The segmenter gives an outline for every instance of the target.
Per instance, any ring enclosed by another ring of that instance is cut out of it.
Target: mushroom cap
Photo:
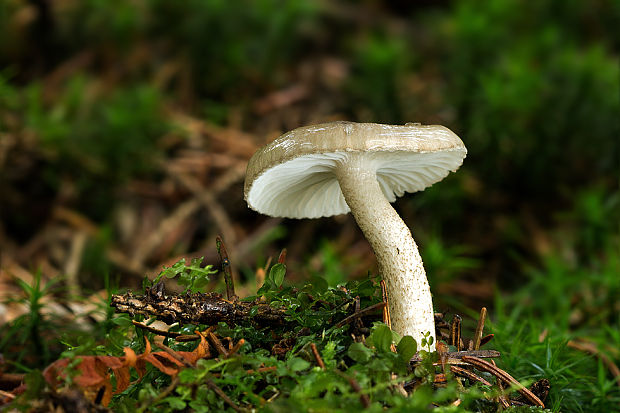
[[[372,123],[359,123],[339,121],[302,127],[292,130],[257,151],[250,160],[247,167],[244,191],[247,204],[257,212],[276,217],[299,218],[316,218],[348,213],[350,210],[340,189],[335,171],[350,152],[363,153],[368,162],[368,169],[375,172],[384,196],[391,202],[405,193],[423,190],[459,168],[468,152],[459,137],[446,127],[435,125],[424,125],[409,123],[405,125],[388,125]]]

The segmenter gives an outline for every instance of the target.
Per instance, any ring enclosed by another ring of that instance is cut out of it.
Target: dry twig
[[[360,317],[361,317],[373,311],[381,308],[385,308],[387,306],[385,302],[380,302],[365,308],[345,318],[336,324],[336,327],[341,327]]]
[[[475,350],[479,350],[482,336],[486,319],[487,311],[486,307],[482,307],[481,309],[477,327],[476,329],[474,338],[473,343],[473,349]]]
[[[391,328],[391,318],[389,308],[389,304],[387,290],[385,280],[381,280],[380,284],[382,292],[382,299],[385,304],[383,308],[383,322]]]
[[[232,401],[221,388],[214,383],[211,379],[206,379],[206,383],[209,388],[210,388],[237,412],[242,412],[243,410]]]
[[[349,383],[354,390],[355,391],[360,394],[360,400],[364,408],[368,408],[370,405],[370,400],[367,394],[362,393],[362,389],[358,382],[353,378],[345,374],[339,370],[335,368],[334,372],[349,382]]]
[[[459,351],[461,350],[461,317],[458,315],[454,315],[450,328],[450,344],[456,347],[456,350]]]
[[[158,335],[172,338],[176,338],[180,336],[181,336],[181,334],[176,332],[172,332],[155,328],[134,320],[132,320],[132,324],[137,327],[153,333]],[[196,336],[196,340],[200,337]]]
[[[182,363],[185,367],[193,367],[193,365],[188,361],[180,354],[176,352],[170,348],[160,343],[156,342],[155,341],[155,345],[162,350],[178,361]]]
[[[225,358],[228,358],[229,354],[229,353],[225,348],[221,341],[219,339],[213,332],[208,330],[205,335],[214,346],[219,354]]]
[[[528,389],[506,372],[498,368],[492,364],[480,358],[471,356],[463,356],[462,360],[473,365],[480,370],[488,372],[492,374],[509,385],[514,386],[519,393],[534,405],[545,408],[544,403]]]
[[[229,351],[227,357],[230,357],[237,353],[240,349],[245,343],[245,339],[241,338]]]
[[[470,380],[479,382],[484,385],[491,387],[493,385],[485,379],[466,369],[459,367],[455,365],[450,365],[450,371],[456,375],[466,378]]]
[[[319,367],[323,370],[325,370],[325,365],[321,357],[315,344],[313,343],[310,344],[310,345],[312,352]]]
[[[228,300],[235,300],[238,298],[235,292],[234,281],[232,272],[230,262],[226,248],[221,237],[218,235],[216,238],[216,248],[221,260],[224,277],[226,288],[226,292]]]

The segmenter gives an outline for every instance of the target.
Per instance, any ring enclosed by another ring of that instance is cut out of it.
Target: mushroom
[[[434,350],[435,334],[434,315],[430,290],[421,258],[409,229],[390,204],[406,192],[420,191],[444,178],[448,173],[459,168],[467,152],[461,140],[448,128],[435,125],[427,126],[412,122],[403,126],[371,123],[333,122],[297,128],[287,133],[257,151],[248,163],[244,191],[246,200],[251,209],[270,216],[292,218],[318,218],[351,212],[375,253],[379,270],[387,285],[392,327],[399,335],[411,335],[419,345],[424,337],[434,337],[430,349]]]

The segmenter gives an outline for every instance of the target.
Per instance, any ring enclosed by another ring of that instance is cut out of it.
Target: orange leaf
[[[78,371],[72,382],[82,388],[87,396],[93,401],[96,397],[98,392],[104,387],[103,394],[101,401],[102,405],[107,406],[113,394],[120,393],[130,386],[130,368],[134,368],[141,379],[146,372],[146,363],[149,363],[162,372],[170,376],[176,376],[185,366],[181,359],[193,365],[201,358],[210,356],[209,346],[204,335],[199,333],[201,341],[193,352],[174,352],[174,355],[163,352],[153,352],[150,342],[146,340],[144,353],[138,356],[131,348],[124,348],[125,357],[105,356],[81,356],[75,357],[80,361],[74,368]],[[59,359],[47,367],[43,372],[43,376],[52,388],[58,388],[66,378],[68,366],[74,359]],[[116,379],[116,388],[113,392],[111,376],[112,371]]]

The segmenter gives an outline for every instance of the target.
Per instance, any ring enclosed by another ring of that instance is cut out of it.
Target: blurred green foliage
[[[405,110],[400,94],[399,88],[408,70],[411,70],[412,52],[402,38],[382,33],[371,32],[362,40],[355,44],[352,56],[352,70],[348,84],[350,104],[356,115],[365,120],[386,124],[403,123]]]
[[[161,97],[157,90],[146,85],[137,84],[109,91],[101,90],[104,86],[94,79],[82,76],[72,78],[60,88],[60,93],[52,98],[46,97],[40,83],[34,82],[21,89],[14,88],[0,75],[0,84],[3,92],[0,96],[0,109],[5,109],[5,115],[22,118],[21,133],[33,134],[37,139],[46,162],[46,168],[40,171],[39,179],[52,190],[58,191],[62,178],[69,178],[78,193],[89,195],[80,198],[80,209],[99,220],[109,217],[111,199],[115,197],[114,190],[118,185],[126,183],[129,179],[147,175],[157,169],[158,151],[157,143],[169,127],[161,115]]]
[[[446,35],[449,39],[443,68],[450,90],[448,97],[456,109],[455,128],[461,131],[466,140],[472,165],[490,187],[510,187],[523,196],[549,197],[572,193],[575,187],[597,180],[609,181],[618,179],[620,161],[618,148],[620,101],[620,69],[610,41],[614,28],[603,26],[596,16],[608,14],[618,16],[620,12],[614,2],[528,2],[512,0],[483,2],[465,1],[459,2],[452,17],[446,21]],[[603,30],[599,37],[592,34]]]

